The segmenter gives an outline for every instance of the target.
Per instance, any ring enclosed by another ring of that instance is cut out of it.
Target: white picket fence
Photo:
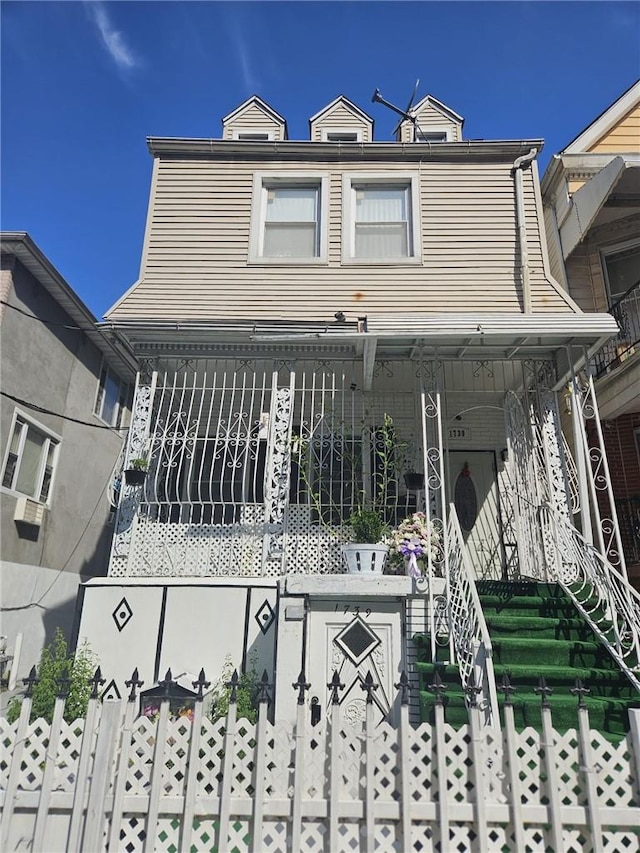
[[[355,725],[343,717],[340,704],[331,705],[325,719],[313,727],[301,685],[296,724],[269,723],[266,701],[262,703],[256,725],[236,719],[236,705],[231,703],[227,717],[215,724],[203,717],[203,702],[196,702],[193,718],[171,719],[168,701],[161,702],[158,720],[138,715],[138,700],[91,700],[86,718],[67,725],[62,718],[64,699],[58,699],[51,726],[40,719],[29,724],[30,700],[24,702],[20,719],[12,724],[0,719],[3,750],[0,765],[3,851],[65,851],[273,851],[348,853],[352,851],[461,851],[626,851],[639,851],[640,711],[631,712],[631,733],[616,746],[590,728],[587,709],[579,709],[579,727],[562,734],[553,729],[550,709],[544,707],[542,735],[530,728],[517,732],[511,707],[506,707],[501,731],[481,725],[481,711],[470,707],[469,724],[457,730],[445,723],[443,705],[436,706],[434,724],[410,725],[407,704],[402,704],[398,728],[374,722],[373,704],[367,704],[366,720]]]

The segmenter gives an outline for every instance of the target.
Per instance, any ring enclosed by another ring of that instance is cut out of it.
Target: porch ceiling
[[[608,314],[565,314],[436,315],[428,316],[394,314],[373,317],[360,324],[340,322],[321,324],[298,323],[276,324],[205,323],[118,323],[116,329],[127,339],[138,356],[170,355],[192,357],[267,357],[275,355],[290,358],[361,358],[370,366],[374,359],[400,360],[419,357],[458,360],[529,358],[545,359],[570,346],[592,351],[618,332],[615,320]]]

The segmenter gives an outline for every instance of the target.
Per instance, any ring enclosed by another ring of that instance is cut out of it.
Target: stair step
[[[512,616],[494,615],[490,613],[484,615],[491,637],[516,635],[532,637],[538,639],[584,640],[593,640],[593,633],[588,623],[579,618],[547,618],[535,616]]]
[[[519,691],[532,691],[534,687],[538,686],[540,677],[545,677],[547,685],[553,688],[555,692],[561,691],[568,694],[575,685],[575,679],[578,678],[591,691],[590,695],[594,697],[632,699],[639,698],[636,690],[626,677],[616,669],[601,669],[589,667],[571,667],[569,679],[566,668],[551,667],[544,664],[534,665],[502,664],[494,663],[494,672],[497,685],[499,686],[505,673],[509,678],[510,683]]]
[[[536,665],[543,661],[548,666],[564,667],[568,669],[575,666],[582,667],[607,668],[610,657],[608,651],[596,641],[583,641],[544,639],[534,639],[526,636],[509,638],[502,637],[492,638],[494,663],[507,665],[511,663]],[[571,679],[570,672],[567,677]]]

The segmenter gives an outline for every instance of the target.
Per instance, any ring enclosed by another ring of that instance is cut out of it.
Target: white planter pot
[[[388,546],[384,545],[360,544],[342,545],[342,554],[349,574],[369,575],[373,574],[382,575],[388,551]]]

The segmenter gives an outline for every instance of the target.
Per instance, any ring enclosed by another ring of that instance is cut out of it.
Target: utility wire
[[[14,310],[29,318],[50,326],[53,326],[70,330],[88,332],[92,332],[96,331],[96,327],[89,327],[85,328],[75,325],[70,325],[47,320],[36,316],[4,300],[0,299],[0,304],[1,304]]]
[[[114,432],[127,431],[130,427],[116,427],[92,423],[56,412],[29,402],[25,400],[14,396],[3,391],[0,391],[1,395],[17,403],[40,413],[47,414],[82,425],[90,427]]]

